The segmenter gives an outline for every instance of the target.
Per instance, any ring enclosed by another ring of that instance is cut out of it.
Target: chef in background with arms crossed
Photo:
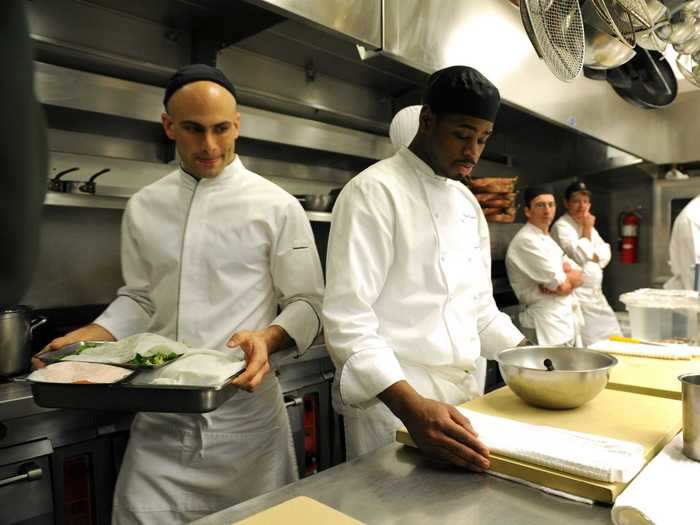
[[[460,181],[470,175],[491,135],[500,100],[497,88],[476,70],[461,65],[435,72],[429,79],[420,113],[418,132],[408,148],[402,147],[395,155],[373,165],[347,183],[335,205],[327,254],[327,285],[323,311],[327,347],[337,369],[334,387],[334,405],[344,416],[348,457],[356,457],[392,442],[397,429],[406,426],[416,444],[426,453],[457,465],[479,471],[489,468],[488,451],[467,419],[454,407],[480,394],[472,373],[477,358],[523,343],[523,336],[496,306],[484,259],[489,256],[487,225],[477,200]]]
[[[522,327],[535,331],[537,344],[547,346],[580,346],[580,330],[583,320],[578,303],[572,292],[582,284],[582,274],[578,265],[566,255],[548,233],[556,212],[556,205],[552,187],[546,185],[527,188],[524,194],[525,204],[524,211],[528,221],[513,238],[506,253],[506,269],[511,286],[524,310],[519,314]]]
[[[585,323],[581,330],[582,344],[587,346],[612,335],[622,335],[617,319],[602,291],[603,270],[611,260],[611,246],[602,239],[595,227],[596,217],[590,213],[591,205],[591,193],[583,182],[575,181],[565,189],[565,206],[567,213],[563,215],[553,224],[551,234],[553,238],[569,258],[573,260],[582,268],[583,276],[582,285],[574,290],[574,294],[580,305]]]
[[[673,276],[664,285],[664,289],[674,289],[697,290],[696,286],[700,284],[696,282],[695,271],[696,265],[700,264],[700,195],[689,202],[677,217],[673,225],[669,247],[670,265]]]
[[[235,151],[240,125],[234,86],[219,70],[200,63],[179,69],[166,88],[162,120],[166,134],[174,141],[181,161],[179,169],[139,191],[129,200],[122,224],[122,266],[125,284],[103,314],[94,322],[50,343],[51,350],[79,340],[114,340],[147,330],[187,344],[229,352],[239,345],[245,355],[246,371],[233,382],[244,390],[213,412],[202,414],[141,413],[136,416],[115,492],[113,523],[169,524],[190,521],[297,480],[290,428],[278,381],[269,371],[268,355],[295,342],[300,351],[306,350],[321,330],[319,317],[323,283],[321,269],[310,225],[298,201],[279,187],[246,169]]]

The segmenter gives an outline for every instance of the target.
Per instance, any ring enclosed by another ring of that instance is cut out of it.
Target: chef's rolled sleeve
[[[282,312],[270,323],[282,327],[295,342],[299,353],[305,352],[320,333],[322,327],[320,315],[323,295],[323,276],[321,266],[312,231],[305,213],[298,202],[295,200],[290,203],[280,221],[280,228],[271,252],[271,274],[276,295]]]
[[[525,337],[513,324],[509,316],[501,312],[497,312],[481,329],[479,335],[481,346],[481,355],[489,359],[493,359],[503,350],[515,347],[522,342]]]
[[[341,371],[340,380],[341,399],[345,404],[361,408],[366,408],[377,403],[377,395],[396,383],[406,379],[396,356],[390,348],[380,348],[376,349],[366,349],[352,354],[345,363]]]
[[[334,207],[327,257],[327,284],[322,311],[327,348],[340,375],[340,395],[344,404],[364,408],[376,403],[378,394],[393,384],[405,378],[393,349],[379,333],[379,320],[373,307],[383,288],[393,259],[393,222],[389,200],[380,188],[367,188],[352,181],[344,189]]]
[[[136,240],[132,234],[134,230],[131,208],[128,204],[122,220],[121,251],[122,270],[125,285],[118,290],[117,297],[94,322],[107,330],[117,339],[121,339],[130,335],[146,331],[149,326],[154,307],[149,295],[149,269],[148,264],[141,255],[145,251],[140,249]]]

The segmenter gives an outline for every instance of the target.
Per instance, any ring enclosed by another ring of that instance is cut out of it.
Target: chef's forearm
[[[393,384],[382,392],[378,394],[378,398],[391,410],[394,415],[403,421],[413,412],[415,412],[423,399],[413,387],[404,379]]]
[[[294,340],[289,335],[284,328],[278,325],[272,324],[261,332],[266,342],[269,354],[282,350],[291,346],[294,344]]]

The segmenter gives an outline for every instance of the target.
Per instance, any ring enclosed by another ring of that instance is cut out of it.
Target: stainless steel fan
[[[533,46],[555,76],[564,81],[571,81],[579,75],[583,67],[585,44],[583,22],[578,0],[521,0],[521,4],[525,6],[532,31]]]

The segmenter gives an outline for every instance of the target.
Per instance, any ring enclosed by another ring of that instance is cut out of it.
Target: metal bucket
[[[28,372],[31,366],[31,339],[33,330],[47,321],[44,317],[31,318],[31,308],[23,305],[0,308],[0,376],[8,377]]]
[[[700,462],[700,374],[696,373],[690,373],[679,376],[679,379],[682,383],[683,434],[683,451],[686,456]]]

